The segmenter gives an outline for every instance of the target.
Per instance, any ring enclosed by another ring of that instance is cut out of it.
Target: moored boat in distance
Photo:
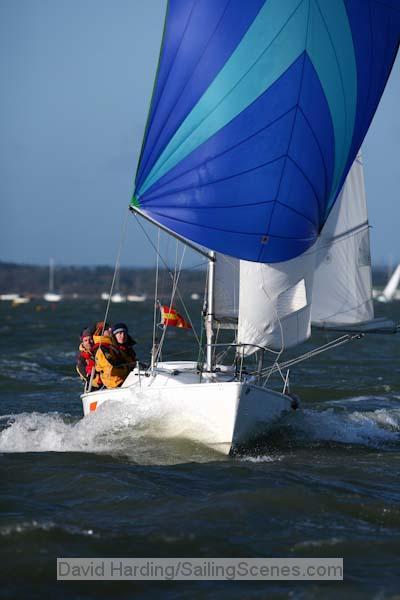
[[[126,296],[124,296],[120,293],[118,292],[116,293],[111,295],[110,300],[113,303],[124,303],[127,301]]]
[[[62,295],[57,293],[49,292],[48,292],[44,294],[43,299],[48,302],[60,302],[62,299]]]
[[[11,302],[18,298],[19,296],[19,294],[15,293],[8,293],[4,294],[1,294],[0,296],[0,300],[3,301]]]
[[[376,300],[383,303],[387,303],[396,300],[400,299],[400,290],[398,290],[399,285],[400,281],[400,263],[391,275],[387,284],[381,293],[377,293]]]
[[[134,294],[130,294],[128,295],[127,296],[127,301],[130,302],[143,302],[147,299],[147,295],[145,294],[140,294],[138,295]]]
[[[50,257],[49,266],[49,287],[48,292],[44,293],[43,299],[47,302],[54,303],[62,301],[62,295],[54,291],[54,276],[55,266],[54,259]]]
[[[30,298],[25,296],[18,296],[12,300],[12,305],[15,306],[29,303],[30,302]]]

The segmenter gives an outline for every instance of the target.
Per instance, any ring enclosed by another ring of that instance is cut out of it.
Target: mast
[[[206,322],[205,324],[207,340],[206,361],[206,371],[211,372],[213,367],[212,362],[212,352],[213,330],[214,302],[214,291],[215,269],[215,252],[211,251],[210,254],[208,270],[208,282],[207,305]]]
[[[54,289],[54,259],[52,258],[50,258],[49,265],[49,292],[52,293],[53,293]]]
[[[118,264],[116,269],[115,286],[115,292],[113,293],[120,293],[120,277],[119,266]]]

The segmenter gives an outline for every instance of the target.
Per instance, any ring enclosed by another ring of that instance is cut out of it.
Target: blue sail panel
[[[264,3],[264,0],[252,0],[244,14],[240,3],[229,0],[220,0],[195,2],[183,0],[175,0],[168,3],[164,36],[157,79],[151,106],[136,187],[140,187],[163,149],[224,65]]]
[[[219,0],[169,0],[158,72],[135,183],[134,203],[156,220],[182,235],[212,249],[244,259],[265,262],[276,262],[292,258],[308,249],[316,240],[333,205],[372,119],[395,58],[400,38],[400,1],[369,0],[250,0],[246,2]]]

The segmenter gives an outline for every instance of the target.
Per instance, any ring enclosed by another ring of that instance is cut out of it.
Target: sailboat
[[[126,296],[122,295],[120,291],[120,281],[119,268],[117,268],[115,276],[115,287],[116,291],[110,296],[110,301],[113,303],[125,303],[127,299],[126,300]]]
[[[268,433],[272,424],[299,405],[290,391],[289,370],[295,363],[371,333],[398,331],[394,323],[373,317],[369,236],[360,148],[394,63],[400,36],[400,15],[394,3],[308,0],[229,2],[171,0],[168,4],[158,68],[130,209],[137,217],[149,221],[208,259],[208,269],[204,316],[206,343],[203,361],[161,361],[159,344],[154,344],[149,369],[137,364],[120,388],[91,392],[90,383],[82,397],[84,416],[113,401],[127,402],[142,414],[147,406],[157,407],[162,417],[153,435],[164,437],[184,437],[227,453]],[[327,344],[294,358],[285,359],[285,350],[297,347],[311,336],[312,325],[341,333]],[[236,353],[232,364],[225,364],[215,335],[224,328],[234,336],[228,347]],[[272,374],[279,374],[280,390],[269,387]]]
[[[130,302],[143,302],[147,299],[147,295],[145,294],[131,294],[127,295],[127,301]]]
[[[385,303],[390,302],[396,299],[400,299],[400,294],[398,291],[400,280],[400,263],[394,271],[390,277],[388,282],[381,294],[377,295],[377,301]]]
[[[30,301],[30,297],[26,296],[22,296],[18,295],[17,297],[12,300],[12,306],[16,306],[29,303]]]
[[[45,301],[55,303],[53,302],[58,302],[62,300],[62,295],[54,291],[54,270],[55,266],[54,259],[50,257],[49,264],[49,287],[48,292],[45,293],[43,297]]]

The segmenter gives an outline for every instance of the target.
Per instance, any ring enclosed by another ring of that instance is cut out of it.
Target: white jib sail
[[[372,285],[370,251],[369,230],[361,153],[354,162],[339,196],[324,226],[317,243],[316,268],[314,280],[312,306],[312,322],[318,325],[349,324],[364,322],[373,319]]]
[[[264,264],[245,261],[240,261],[240,287],[238,337],[238,343],[248,345],[244,347],[244,355],[251,354],[261,347],[280,351],[298,344],[307,339],[311,332],[310,316],[314,267],[315,257],[314,253],[307,253],[288,261],[272,264]]]
[[[303,255],[289,261],[273,264],[263,264],[235,259],[217,254],[216,279],[215,314],[220,323],[226,323],[238,317],[238,343],[248,344],[243,352],[247,355],[256,351],[258,347],[267,347],[278,351],[299,344],[311,335],[311,318],[317,325],[352,324],[373,320],[373,314],[369,235],[361,154],[351,168],[342,191],[329,216],[317,243]]]

